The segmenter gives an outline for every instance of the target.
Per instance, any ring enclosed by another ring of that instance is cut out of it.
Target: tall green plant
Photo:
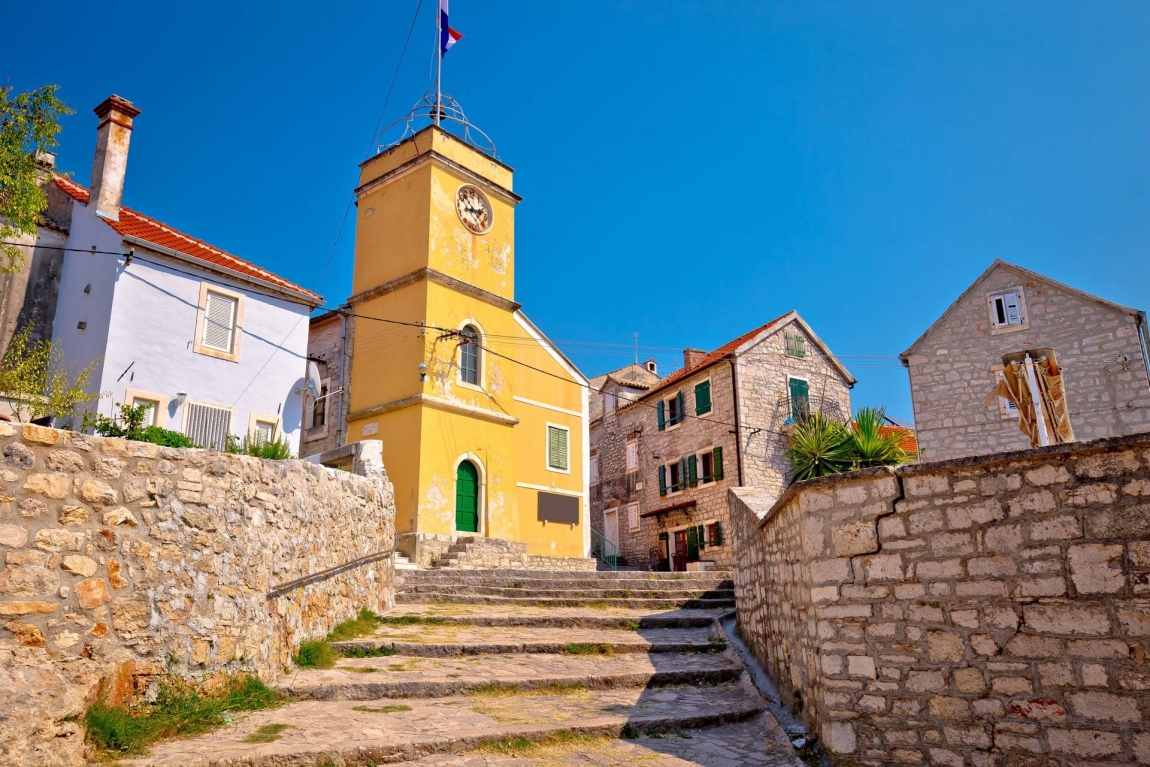
[[[814,412],[798,418],[788,440],[786,455],[790,463],[789,482],[795,482],[849,471],[855,463],[848,432],[844,426],[820,413]]]
[[[47,206],[47,198],[41,186],[40,173],[36,164],[36,153],[49,150],[56,146],[56,136],[60,129],[60,118],[73,112],[57,97],[58,85],[49,85],[12,97],[12,87],[0,87],[0,241],[9,242],[22,235],[34,236],[42,213]],[[0,272],[17,271],[24,262],[22,250],[14,245],[0,244]]]
[[[292,457],[290,444],[286,438],[280,439],[268,439],[257,434],[248,434],[241,440],[232,435],[227,436],[225,451],[229,453],[243,454],[260,458],[275,460],[287,459]]]
[[[177,432],[152,425],[143,426],[149,410],[147,405],[131,405],[116,403],[120,411],[118,415],[106,416],[96,413],[86,413],[83,418],[83,429],[90,429],[103,436],[124,438],[130,440],[154,443],[162,446],[182,448],[197,447],[189,437]]]
[[[863,407],[858,410],[850,428],[849,437],[855,462],[855,468],[864,468],[880,466],[895,466],[908,462],[912,457],[900,446],[907,435],[900,429],[893,429],[886,423],[884,408]]]
[[[76,405],[98,398],[89,389],[92,377],[99,363],[96,359],[80,370],[65,360],[62,349],[52,340],[32,341],[31,336],[31,325],[25,325],[13,337],[0,364],[0,396],[7,398],[17,420],[23,422],[45,417],[63,418],[72,415]]]

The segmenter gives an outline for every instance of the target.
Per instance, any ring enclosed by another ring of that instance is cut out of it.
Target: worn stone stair
[[[281,691],[293,701],[279,708],[244,715],[222,730],[193,738],[158,744],[149,756],[128,761],[130,765],[205,767],[338,765],[344,767],[401,763],[431,767],[627,766],[637,764],[720,767],[800,765],[782,731],[753,686],[718,621],[730,608],[681,606],[695,602],[728,602],[700,596],[730,590],[720,574],[702,573],[676,578],[669,574],[584,572],[577,573],[420,570],[396,573],[405,600],[383,616],[384,624],[370,636],[336,644],[346,655],[330,670],[297,670],[281,682]],[[245,739],[266,725],[286,725],[273,742],[250,742]],[[675,604],[671,609],[652,608],[639,593],[653,589]],[[466,597],[467,590],[523,591],[523,601],[490,595]],[[591,598],[529,596],[535,588],[541,593],[595,592]],[[599,600],[596,607],[563,604]]]

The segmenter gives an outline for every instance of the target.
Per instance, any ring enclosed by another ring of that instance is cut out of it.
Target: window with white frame
[[[209,290],[206,294],[204,319],[200,344],[206,347],[230,354],[234,348],[234,340],[238,303],[239,299]]]
[[[479,332],[475,327],[468,325],[461,330],[464,340],[459,345],[460,363],[460,380],[468,384],[478,386],[480,378],[479,349]]]
[[[321,384],[318,394],[313,404],[312,411],[312,419],[311,428],[319,428],[326,425],[327,398],[329,390],[329,380],[324,380]]]
[[[590,482],[594,483],[599,481],[599,462],[596,452],[592,451],[590,458]]]
[[[1024,293],[1022,286],[1010,289],[993,293],[988,296],[988,305],[993,332],[1003,332],[1028,328],[1028,324]]]
[[[272,442],[276,439],[276,423],[257,419],[253,433],[254,440],[261,445],[266,445]]]
[[[552,471],[569,472],[569,428],[548,424],[547,429],[547,468]]]
[[[660,431],[677,426],[682,422],[684,415],[684,402],[683,393],[680,391],[669,397],[660,400],[657,404],[657,426]]]
[[[626,442],[625,450],[626,472],[632,472],[637,471],[638,467],[638,446],[637,439],[633,438]]]
[[[613,412],[616,408],[616,396],[613,391],[605,392],[604,399],[604,412]]]
[[[639,503],[635,502],[628,504],[627,509],[628,529],[631,531],[638,531],[640,527]]]
[[[140,424],[145,427],[158,425],[160,401],[136,396],[132,398],[131,405],[144,408],[143,417]]]

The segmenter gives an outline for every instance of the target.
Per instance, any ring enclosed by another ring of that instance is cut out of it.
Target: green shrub
[[[101,436],[122,438],[135,441],[149,442],[163,446],[181,448],[198,447],[191,439],[180,433],[152,425],[144,426],[143,422],[147,416],[148,405],[131,405],[116,403],[119,413],[113,416],[105,416],[98,413],[85,413],[82,428],[92,430]]]
[[[228,712],[260,710],[281,704],[281,696],[262,683],[258,678],[248,675],[236,675],[209,685],[201,686],[179,679],[161,683],[155,702],[130,709],[108,706],[101,698],[89,708],[84,718],[87,739],[98,751],[114,754],[143,754],[150,744],[164,738],[183,737],[202,733],[228,723]]]
[[[236,454],[242,454],[264,459],[281,460],[292,458],[291,447],[286,438],[268,439],[250,433],[241,440],[232,435],[228,435],[225,448],[226,452]]]
[[[292,659],[297,667],[307,669],[331,669],[340,655],[326,640],[310,640],[301,643],[299,650]]]

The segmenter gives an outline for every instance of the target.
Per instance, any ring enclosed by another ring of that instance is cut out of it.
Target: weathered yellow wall
[[[353,294],[357,294],[427,265],[429,236],[431,173],[428,165],[372,190],[357,201],[356,240],[353,279]]]

